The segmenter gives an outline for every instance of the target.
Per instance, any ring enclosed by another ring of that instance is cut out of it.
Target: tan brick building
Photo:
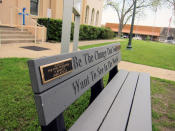
[[[0,0],[0,26],[7,26],[16,27],[20,28],[23,22],[23,16],[18,14],[21,13],[23,8],[26,8],[25,13],[30,14],[27,16],[25,16],[25,26],[22,26],[27,29],[34,34],[34,28],[35,22],[37,18],[44,18],[50,16],[51,18],[58,19],[62,19],[63,9],[63,1],[65,0]],[[82,0],[81,19],[81,24],[84,24],[96,26],[101,26],[101,22],[103,6],[104,0]],[[46,32],[46,30],[45,29],[41,27],[37,27],[37,34],[38,38],[42,31]],[[72,17],[72,21],[74,21],[74,17]]]
[[[51,10],[51,18],[60,19],[62,19],[63,9],[63,0],[0,0],[3,2],[0,2],[0,24],[13,26],[18,25],[20,25],[22,22],[22,16],[21,16],[17,13],[21,12],[24,7],[26,8],[26,13],[31,14],[28,16],[26,16],[26,25],[31,25],[31,18],[36,18],[47,17],[48,15],[48,10]],[[81,19],[81,24],[85,24],[97,26],[101,26],[101,19],[102,15],[103,3],[104,0],[82,0]]]
[[[147,35],[148,36],[152,37],[153,40],[159,40],[163,28],[161,27],[144,26],[139,25],[134,25],[133,32],[133,33],[135,37],[136,35],[141,37],[142,39],[146,39]],[[118,33],[119,25],[120,24],[112,23],[106,23],[105,27],[110,28],[111,28],[111,30],[117,33]],[[123,29],[122,32],[125,35],[129,36],[130,32],[131,25],[126,24]]]

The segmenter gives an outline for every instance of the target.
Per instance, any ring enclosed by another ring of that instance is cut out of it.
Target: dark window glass
[[[34,15],[38,15],[38,0],[30,0],[30,14]]]

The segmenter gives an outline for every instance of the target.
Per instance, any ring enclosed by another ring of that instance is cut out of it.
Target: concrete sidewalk
[[[121,61],[119,65],[119,69],[124,69],[130,71],[144,72],[148,73],[153,77],[155,77],[168,80],[175,81],[175,71],[165,69],[153,67],[144,65],[131,63],[129,62]]]
[[[28,43],[16,43],[18,44],[12,43],[14,44],[2,44],[0,48],[0,58],[14,57],[27,58],[37,58],[46,56],[50,56],[60,54],[61,43],[44,43],[40,44]],[[78,46],[90,45],[103,43],[110,42],[115,42],[120,40],[113,39],[111,40],[101,40],[85,41],[80,41]],[[35,51],[27,49],[22,48],[20,48],[24,46],[35,46],[39,47],[48,48],[48,50],[39,51]],[[72,51],[72,47],[73,43],[70,43],[70,52]]]

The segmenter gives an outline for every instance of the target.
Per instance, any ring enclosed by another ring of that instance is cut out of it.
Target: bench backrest
[[[71,53],[67,54],[63,54],[54,56],[31,60],[28,61],[28,63],[33,92],[34,92],[35,101],[39,117],[40,125],[47,125],[66,109],[70,105],[78,98],[87,90],[91,87],[98,81],[115,66],[116,66],[121,59],[120,52],[120,44],[113,44],[101,47],[93,48],[86,50]]]

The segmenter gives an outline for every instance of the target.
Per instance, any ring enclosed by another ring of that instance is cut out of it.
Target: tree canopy
[[[124,26],[129,20],[132,16],[134,5],[135,0],[106,0],[105,3],[105,7],[111,7],[116,11],[119,22],[118,36],[121,37],[122,31],[122,30]],[[154,9],[158,7],[159,4],[160,6],[160,1],[162,0],[137,0],[136,13],[136,14],[141,13],[143,13],[144,9],[147,8],[154,8]],[[175,0],[171,0],[174,1],[175,1]]]

